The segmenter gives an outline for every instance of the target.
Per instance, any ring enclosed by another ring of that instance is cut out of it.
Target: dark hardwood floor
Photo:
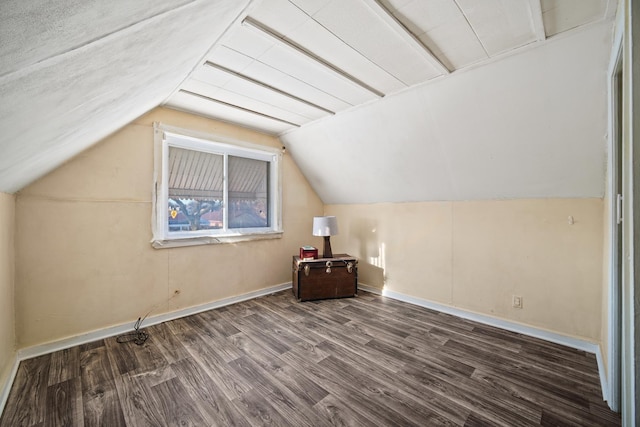
[[[147,328],[151,338],[141,347],[133,343],[118,344],[114,337],[21,362],[0,426],[49,426],[60,425],[115,426],[213,425],[218,426],[318,426],[341,425],[369,426],[490,425],[568,425],[591,426],[620,425],[620,417],[608,409],[601,396],[595,356],[583,352],[446,315],[361,291],[357,298],[297,303],[289,290]]]

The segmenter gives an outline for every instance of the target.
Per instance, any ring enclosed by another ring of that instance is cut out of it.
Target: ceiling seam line
[[[544,25],[543,15],[540,0],[529,0],[529,3],[532,16],[531,16],[533,28],[537,42],[546,41],[546,33]]]
[[[312,107],[333,115],[335,114],[335,112],[314,103],[298,97],[294,95],[270,85],[266,83],[261,82],[241,73],[235,71],[218,64],[211,61],[207,60],[204,65],[214,68],[254,84],[275,92]]]
[[[287,46],[297,52],[302,54],[309,59],[323,66],[337,75],[377,96],[381,98],[385,96],[384,93],[374,88],[334,65],[326,61],[309,51],[292,40],[279,34],[265,25],[249,16],[247,16],[243,21],[243,23],[257,30],[262,34],[268,35],[268,36],[282,45]]]
[[[224,96],[224,94],[230,94],[242,97],[245,103],[247,100],[257,102],[267,107],[277,110],[280,115],[284,114],[285,115],[289,114],[297,116],[304,123],[315,120],[314,118],[304,114],[293,111],[290,109],[282,107],[276,103],[267,100],[263,100],[250,96],[232,88],[225,87],[227,86],[209,82],[193,77],[189,81],[200,83],[208,87],[217,89],[216,96]],[[229,105],[234,105],[240,108],[247,108],[245,107],[241,107],[242,102],[237,100],[235,104],[229,103]],[[270,117],[274,118],[278,117],[275,112]],[[193,87],[188,84],[184,86]],[[198,93],[199,92],[190,91],[194,93]],[[184,90],[189,91],[189,88]],[[219,100],[222,102],[227,102],[225,101]]]
[[[457,7],[467,23],[470,29],[471,29],[486,55],[488,59],[490,56],[484,44],[471,23],[463,10],[458,3],[458,0],[454,0],[454,2],[456,6]]]
[[[219,42],[223,39],[226,34],[233,28],[238,21],[241,21],[242,16],[246,14],[248,9],[252,6],[252,2],[247,2],[244,8],[238,14],[234,19],[232,23],[219,35],[213,43],[202,56],[193,68],[175,88],[171,92],[164,100],[161,104],[166,104],[171,98],[174,95],[180,91],[180,87],[188,80],[200,65],[215,46]]]
[[[427,46],[388,9],[378,0],[365,0],[366,5],[377,15],[382,18],[389,27],[398,34],[405,34],[404,39],[408,37],[411,41],[410,45],[416,50],[420,51],[425,59],[439,71],[443,74],[450,74],[452,70],[445,66],[442,62],[431,50],[428,46]]]
[[[368,61],[369,63],[383,71],[389,76],[406,87],[410,87],[410,84],[405,82],[401,79],[397,77],[392,73],[385,68],[375,62],[351,45],[313,17],[290,0],[288,0],[290,4],[297,8],[304,14],[315,22],[321,27],[327,31],[332,35],[345,44],[345,45]]]
[[[254,62],[265,66],[275,71],[283,74],[292,79],[316,90],[332,98],[350,106],[346,108],[349,108],[357,105],[350,102],[328,92],[314,85],[309,83],[283,71],[276,68],[256,58],[251,57],[231,47],[224,45],[224,47],[235,52],[244,56],[250,59]]]
[[[276,117],[240,106],[229,103],[203,95],[198,93],[183,89],[179,89],[179,93],[180,92],[196,97],[212,102],[216,103],[236,109],[253,114],[296,127],[300,127],[300,124],[295,123]]]

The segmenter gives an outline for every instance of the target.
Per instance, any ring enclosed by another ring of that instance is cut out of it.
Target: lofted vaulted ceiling
[[[428,81],[535,44],[577,27],[604,19],[616,4],[607,0],[282,0],[264,0],[255,4],[210,52],[192,74],[166,102],[166,106],[238,123],[272,133],[278,134],[362,104],[368,103]]]
[[[615,14],[616,0],[304,0],[143,0],[137,1],[57,0],[44,3],[36,0],[7,0],[0,2],[0,191],[13,193],[151,109],[161,105],[280,135],[316,190],[326,202],[451,199],[496,196],[456,190],[451,168],[430,178],[440,179],[440,190],[426,194],[417,187],[400,196],[389,197],[379,183],[363,185],[361,196],[333,191],[347,170],[363,176],[373,170],[387,181],[384,187],[406,184],[407,178],[393,179],[391,169],[380,175],[380,162],[389,160],[394,167],[410,171],[424,169],[424,162],[415,159],[428,153],[436,171],[451,160],[441,144],[450,135],[452,148],[463,138],[436,119],[434,98],[446,112],[450,95],[431,96],[424,85],[436,82],[439,88],[469,84],[466,73],[481,76],[500,94],[501,71],[480,73],[482,64],[507,63],[520,52],[532,51],[580,30],[608,20]],[[381,148],[387,143],[384,130],[400,127],[402,149],[390,153]],[[325,154],[332,149],[347,153],[349,161],[334,161]],[[477,88],[466,88],[463,103],[478,101]],[[462,146],[454,154],[466,158],[481,145]],[[589,161],[604,163],[599,140],[588,145],[601,153]],[[526,182],[521,196],[545,194],[544,190],[529,191]],[[322,168],[334,169],[333,177],[321,176]],[[585,195],[577,188],[566,188],[566,194]],[[473,125],[473,111],[462,119]],[[585,47],[584,43],[568,44],[568,49]],[[600,62],[603,50],[596,36]],[[562,53],[550,55],[555,58],[562,64]],[[502,161],[519,160],[499,155]]]

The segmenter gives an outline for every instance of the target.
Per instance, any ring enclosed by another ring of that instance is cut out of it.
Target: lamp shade
[[[322,216],[318,217],[314,217],[313,224],[313,236],[330,236],[338,234],[338,227],[337,220],[335,216]]]

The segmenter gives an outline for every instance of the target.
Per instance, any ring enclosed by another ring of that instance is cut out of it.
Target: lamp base
[[[323,258],[332,258],[333,256],[330,241],[330,236],[322,236],[324,237],[324,241]]]

